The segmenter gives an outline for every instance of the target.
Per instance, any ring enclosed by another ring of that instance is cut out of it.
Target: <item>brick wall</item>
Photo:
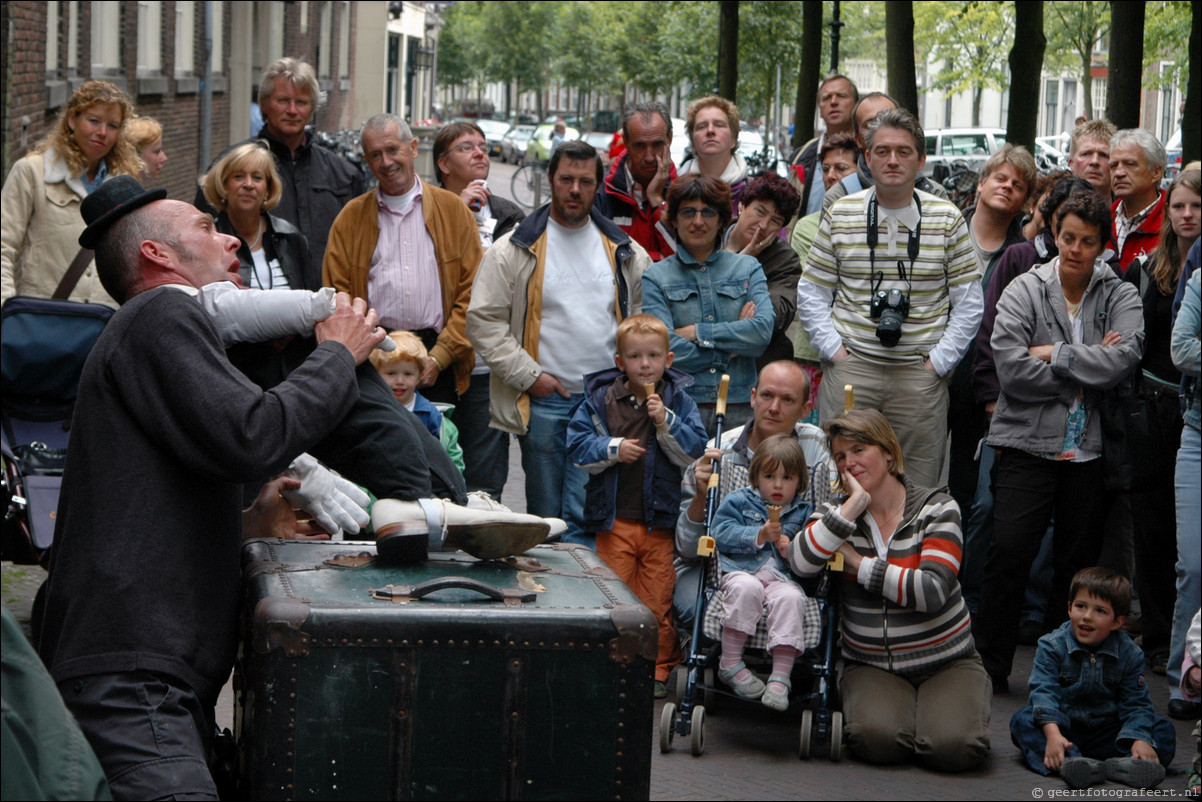
[[[76,80],[68,89],[91,77],[91,2],[79,2],[78,39],[79,76],[67,76],[68,2],[60,2],[58,20],[47,20],[47,4],[33,0],[14,0],[0,4],[0,27],[8,37],[0,67],[0,86],[4,87],[0,108],[0,145],[4,174],[56,121],[61,108],[49,108],[45,63],[48,35],[59,36],[59,65],[52,78],[61,81]],[[207,165],[201,164],[202,92],[185,81],[175,79],[175,1],[168,0],[162,5],[161,63],[166,82],[162,92],[140,93],[137,77],[137,0],[124,0],[120,4],[121,77],[138,113],[157,119],[164,126],[164,148],[169,158],[161,180],[172,198],[190,200],[195,196],[197,178]],[[229,82],[246,78],[230,74],[232,0],[222,4],[221,28],[224,32],[224,63],[212,65],[215,77],[211,116],[210,158],[215,157],[230,140]],[[356,128],[360,121],[350,119],[353,101],[351,89],[342,90],[338,73],[339,28],[343,23],[340,3],[333,3],[331,16],[330,53],[331,77],[327,85],[328,102],[318,112],[315,122],[320,129]],[[303,57],[317,67],[322,3],[285,3],[285,54]],[[204,2],[195,2],[194,70],[199,74],[203,68]],[[300,10],[308,6],[308,32],[300,33]],[[352,18],[356,13],[356,3],[350,4]]]

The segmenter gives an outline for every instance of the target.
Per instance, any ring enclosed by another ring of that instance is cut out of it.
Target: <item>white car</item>
[[[949,128],[926,130],[926,162],[923,173],[934,177],[937,165],[945,165],[950,170],[953,162],[964,162],[970,170],[978,171],[985,161],[1005,143],[1006,130],[998,128]],[[944,176],[935,176],[940,179]]]

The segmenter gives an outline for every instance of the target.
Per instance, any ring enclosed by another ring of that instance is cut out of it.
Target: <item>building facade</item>
[[[4,172],[54,125],[73,91],[89,78],[113,81],[129,95],[138,114],[155,118],[164,126],[164,148],[169,157],[161,182],[173,198],[192,199],[197,179],[212,158],[230,144],[249,137],[252,93],[266,65],[280,56],[303,57],[317,68],[323,99],[314,121],[319,130],[351,128],[385,107],[385,58],[389,2],[323,0],[316,2],[236,2],[232,0],[149,0],[53,1],[14,0],[0,4],[0,24],[9,36],[0,68],[0,159]]]

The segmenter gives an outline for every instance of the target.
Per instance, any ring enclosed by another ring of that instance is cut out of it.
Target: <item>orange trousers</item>
[[[674,537],[672,529],[661,527],[648,528],[643,521],[617,518],[609,531],[598,532],[596,536],[596,549],[599,556],[654,614],[658,628],[658,650],[655,674],[656,681],[666,682],[672,669],[680,660],[680,650],[677,634],[672,622],[672,607],[675,582],[674,557]]]

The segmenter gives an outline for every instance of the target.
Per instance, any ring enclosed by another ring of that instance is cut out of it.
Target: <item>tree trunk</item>
[[[898,102],[899,106],[908,110],[916,115],[919,114],[914,51],[914,28],[913,5],[909,0],[897,0],[886,3],[886,30],[891,33],[886,38],[887,62],[887,83],[889,94]]]
[[[1030,0],[1019,0],[1015,5],[1016,12],[1014,42],[1008,58],[1011,76],[1009,120],[1007,127],[1007,142],[1023,145],[1034,155],[1038,121],[1041,73],[1046,47],[1046,39],[1043,29],[1043,3]]]
[[[802,51],[798,77],[792,144],[794,148],[800,147],[814,136],[814,121],[821,67],[822,31],[822,0],[805,0],[802,4]]]
[[[1138,128],[1140,123],[1142,67],[1145,9],[1144,2],[1111,2],[1111,43],[1108,80],[1106,117],[1120,129]]]
[[[1190,62],[1182,124],[1182,166],[1186,165],[1202,156],[1202,34],[1202,10],[1199,3],[1191,3],[1192,13],[1192,24],[1189,42],[1189,54]]]
[[[737,59],[738,43],[738,0],[720,0],[718,64],[718,95],[737,104],[737,91],[738,69]]]

